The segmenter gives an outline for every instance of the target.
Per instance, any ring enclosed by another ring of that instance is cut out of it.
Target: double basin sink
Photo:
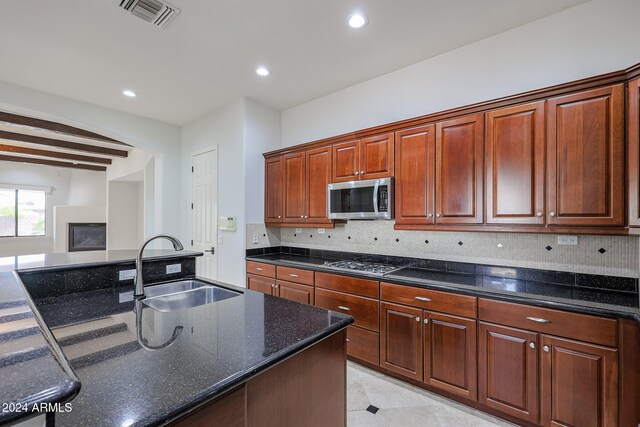
[[[234,291],[197,280],[190,279],[149,286],[144,287],[146,297],[142,301],[143,304],[161,312],[167,312],[181,310],[200,306],[215,303],[242,295],[241,292]]]

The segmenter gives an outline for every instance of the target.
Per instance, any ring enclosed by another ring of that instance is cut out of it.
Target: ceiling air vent
[[[115,0],[115,4],[119,7],[144,20],[160,28],[166,28],[173,19],[180,13],[181,10],[165,2],[157,0]]]

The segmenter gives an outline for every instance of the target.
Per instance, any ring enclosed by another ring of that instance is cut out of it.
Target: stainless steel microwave
[[[393,202],[394,198],[393,183],[393,178],[377,179],[328,184],[327,195],[327,206],[328,218],[333,219],[393,219]]]

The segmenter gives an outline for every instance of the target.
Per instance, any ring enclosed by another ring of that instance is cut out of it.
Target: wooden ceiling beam
[[[104,158],[80,155],[64,152],[54,151],[35,149],[10,145],[0,144],[0,152],[5,152],[41,156],[76,161],[81,162],[96,163],[110,165],[113,161],[109,158]]]
[[[126,146],[130,146],[130,145],[108,137],[92,132],[55,122],[18,115],[4,112],[0,112],[0,122],[4,122],[17,125],[41,130],[45,130],[65,135],[90,139]]]
[[[0,161],[5,161],[23,163],[37,164],[51,166],[67,168],[87,170],[94,171],[106,171],[106,167],[102,166],[93,165],[78,163],[77,164],[66,162],[42,159],[23,157],[0,155]]]
[[[17,133],[4,131],[0,131],[0,139],[6,139],[4,140],[30,143],[66,149],[87,152],[115,157],[121,157],[125,158],[129,155],[127,151],[97,146],[66,141],[55,139]]]

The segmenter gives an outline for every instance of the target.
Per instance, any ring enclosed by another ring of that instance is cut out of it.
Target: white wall
[[[177,234],[181,232],[180,222],[181,214],[180,203],[180,146],[180,128],[176,126],[57,96],[0,81],[0,110],[21,114],[30,115],[75,126],[105,135],[153,153],[155,157],[154,176],[155,180],[154,191],[154,232],[162,231]]]
[[[137,249],[141,243],[139,228],[141,212],[139,212],[140,201],[139,196],[142,200],[142,193],[139,188],[143,184],[138,182],[132,182],[108,181],[107,228],[107,250]]]
[[[184,207],[181,218],[182,227],[181,234],[185,243],[191,241],[191,212],[188,208],[192,200],[191,171],[193,153],[218,145],[218,215],[235,216],[238,222],[237,232],[217,232],[223,237],[223,243],[218,245],[217,251],[218,279],[227,282],[238,285],[244,284],[244,225],[245,219],[244,210],[245,180],[243,156],[243,131],[244,99],[240,98],[228,105],[206,116],[186,125],[182,129],[182,196],[180,206]]]
[[[55,206],[53,212],[54,233],[53,236],[53,246],[52,250],[46,250],[45,253],[55,252],[56,253],[68,252],[68,223],[106,223],[106,206],[95,205],[93,206]],[[41,252],[31,252],[34,253],[43,253]]]
[[[264,221],[264,161],[262,153],[278,149],[280,145],[280,113],[272,109],[250,99],[246,99],[245,106],[244,128],[246,192],[245,196],[246,218],[246,223],[260,223]]]
[[[286,110],[282,112],[282,146],[284,147],[377,125],[522,92],[625,68],[640,61],[640,26],[637,21],[640,14],[640,0],[595,0],[413,65]]]
[[[46,166],[24,164],[0,161],[0,184],[34,185],[33,186],[53,187],[52,193],[46,195],[46,236],[42,237],[37,236],[31,237],[0,237],[0,256],[7,256],[53,252],[54,241],[53,236],[53,210],[54,206],[67,203],[71,173],[69,169]]]
[[[102,172],[78,170],[72,169],[70,175],[67,205],[76,206],[106,206],[106,173]]]

